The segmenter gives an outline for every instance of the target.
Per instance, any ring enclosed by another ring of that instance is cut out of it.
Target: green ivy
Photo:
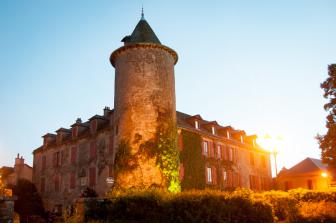
[[[182,133],[183,147],[181,153],[181,161],[184,165],[184,178],[182,182],[182,190],[195,189],[205,189],[205,180],[204,171],[205,161],[202,152],[201,144],[202,142],[201,137],[199,134],[188,131],[182,130],[181,135]]]
[[[130,161],[134,159],[134,157],[131,153],[131,148],[128,140],[121,140],[119,145],[118,146],[116,152],[117,150],[116,156],[115,154],[114,168],[116,172],[132,170],[136,167],[135,165],[131,165],[130,162]]]
[[[179,153],[177,147],[176,148],[177,142],[177,131],[176,126],[171,126],[166,129],[162,128],[162,127],[158,129],[157,134],[157,148],[158,148],[156,156],[157,164],[162,171],[163,175],[166,177],[168,186],[168,191],[173,192],[180,192],[181,188],[179,178]]]

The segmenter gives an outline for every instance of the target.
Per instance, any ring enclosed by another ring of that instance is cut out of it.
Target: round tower
[[[175,91],[174,68],[178,58],[177,53],[173,50],[161,44],[159,40],[145,19],[142,12],[142,16],[131,35],[123,38],[124,45],[116,50],[111,54],[110,61],[115,69],[114,120],[114,144],[116,149],[115,158],[115,175],[116,185],[121,188],[145,188],[154,187],[167,188],[171,191],[172,184],[177,184],[172,177],[176,173],[178,166],[178,160],[176,138],[176,108]],[[167,172],[170,166],[174,166],[171,170]],[[168,156],[168,164],[164,161]]]

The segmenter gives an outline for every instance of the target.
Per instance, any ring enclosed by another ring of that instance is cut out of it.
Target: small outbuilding
[[[297,188],[301,188],[315,190],[322,190],[329,189],[331,182],[331,175],[328,171],[327,165],[322,163],[322,161],[318,159],[308,157],[302,161],[295,165],[289,169],[283,168],[278,175],[276,179],[276,183],[279,190],[288,190]]]

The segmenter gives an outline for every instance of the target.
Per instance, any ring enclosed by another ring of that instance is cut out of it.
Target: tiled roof
[[[196,131],[204,135],[209,137],[222,138],[226,138],[226,133],[220,131],[223,130],[229,130],[230,132],[241,133],[245,134],[245,132],[240,130],[236,130],[230,126],[221,126],[215,121],[207,121],[202,119],[200,115],[196,115],[192,116],[182,112],[176,111],[177,121],[177,127],[187,129],[191,131]],[[103,122],[99,124],[97,130],[102,130],[108,127],[109,116],[105,116],[95,115],[88,120],[96,118],[101,119]],[[85,127],[79,133],[82,138],[89,134],[89,121],[82,123],[74,123],[71,127],[77,125]],[[214,125],[218,131],[218,134],[214,135],[208,125]],[[199,129],[195,129],[193,122],[194,119],[197,119],[199,123]],[[69,135],[64,136],[63,141],[65,142],[72,139],[71,134],[67,134]],[[56,137],[53,142],[49,142],[51,146],[56,144]],[[237,141],[236,143],[240,143],[240,140],[230,139],[234,142]],[[33,153],[44,148],[42,147],[37,148]],[[70,131],[69,129],[60,128],[59,130],[65,130]],[[47,135],[51,135],[51,136],[55,137],[56,135],[48,133]],[[112,108],[111,112],[115,111]],[[250,143],[249,140],[245,142]]]
[[[295,165],[289,169],[283,169],[279,174],[279,176],[287,176],[301,174],[312,172],[321,171],[323,171],[327,169],[327,165],[322,163],[321,160],[307,157],[307,158]]]
[[[161,43],[148,23],[145,19],[141,19],[136,26],[134,30],[130,36],[127,36],[122,39],[122,42],[129,43],[150,43],[161,44]]]

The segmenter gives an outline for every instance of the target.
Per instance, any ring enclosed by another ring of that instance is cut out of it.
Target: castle
[[[243,130],[237,130],[230,126],[222,126],[215,121],[204,120],[200,115],[190,115],[176,111],[174,67],[178,59],[177,53],[169,47],[162,45],[142,14],[141,18],[131,35],[123,38],[124,45],[111,54],[110,61],[115,70],[115,91],[114,110],[105,106],[103,115],[95,115],[85,122],[78,119],[69,129],[63,128],[58,129],[55,134],[50,133],[43,135],[43,145],[33,151],[34,158],[33,165],[33,181],[41,195],[47,209],[60,211],[65,207],[72,204],[80,195],[83,189],[87,187],[93,188],[100,196],[104,196],[113,186],[124,189],[135,188],[147,188],[158,187],[173,191],[209,188],[223,190],[239,187],[250,188],[254,190],[266,190],[270,188],[271,177],[270,154],[259,146],[256,142],[256,135],[247,135]]]

